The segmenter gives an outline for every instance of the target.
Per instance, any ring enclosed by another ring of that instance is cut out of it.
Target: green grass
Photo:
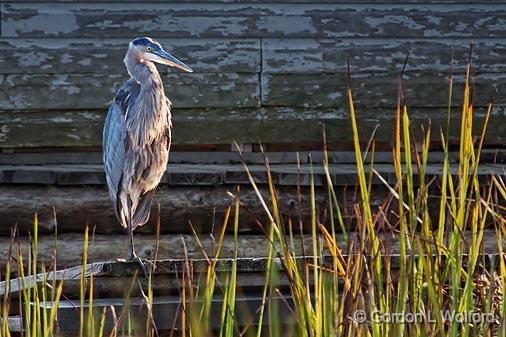
[[[473,135],[473,113],[470,79],[472,69],[468,66],[460,119],[459,162],[449,162],[449,132],[453,79],[450,75],[448,103],[448,126],[445,131],[425,129],[422,139],[414,139],[410,124],[409,109],[404,103],[401,79],[397,103],[392,161],[397,181],[392,187],[374,168],[375,141],[365,149],[361,148],[363,136],[359,134],[351,84],[347,93],[358,181],[359,201],[354,207],[354,221],[352,225],[344,220],[330,172],[326,147],[323,168],[325,173],[328,204],[326,223],[322,223],[317,211],[314,178],[311,174],[310,188],[312,245],[307,249],[311,259],[302,261],[292,246],[297,235],[293,228],[302,225],[295,219],[283,218],[267,156],[265,162],[269,196],[265,198],[245,163],[244,168],[268,220],[263,226],[268,247],[261,308],[250,315],[260,323],[246,328],[238,326],[236,299],[237,277],[237,253],[239,216],[243,210],[238,190],[230,193],[232,202],[217,233],[215,247],[211,258],[201,248],[209,264],[206,273],[196,281],[192,272],[186,267],[181,274],[182,319],[176,334],[184,336],[267,336],[271,337],[286,336],[315,337],[340,336],[506,336],[506,302],[502,295],[506,289],[506,262],[503,248],[506,184],[500,176],[492,177],[487,185],[479,181],[477,173],[492,106],[487,106],[485,122],[479,135]],[[129,309],[130,291],[137,285],[135,277],[127,294],[123,311],[117,313],[108,308],[98,311],[93,306],[93,279],[81,278],[80,309],[80,336],[158,335],[152,312],[154,275],[149,275],[148,286],[143,295],[148,311],[147,322],[136,322]],[[24,336],[57,336],[57,310],[38,306],[51,300],[55,304],[61,301],[64,284],[53,279],[46,279],[31,289],[22,288],[20,305],[24,310]],[[12,242],[12,254],[4,275],[9,280],[14,262],[24,283],[25,277],[46,271],[37,257],[38,223],[35,215],[32,244],[27,263],[23,259],[14,235]],[[435,132],[440,134],[441,147],[445,153],[440,176],[436,183],[426,175],[431,136]],[[225,277],[216,271],[227,228],[234,234],[234,257],[230,272]],[[482,257],[483,235],[486,226],[495,229],[499,259],[490,267]],[[277,281],[281,273],[289,280],[291,322],[287,323],[279,314],[280,306],[287,304],[272,299],[280,294]],[[361,320],[357,312],[382,318],[384,314],[430,314],[433,320],[420,319],[416,322],[375,320]],[[391,193],[392,200],[386,200],[382,207],[372,207],[371,200],[373,179],[383,182]],[[494,322],[483,321],[470,323],[448,320],[442,311],[452,315],[464,315],[474,312],[494,316]],[[2,298],[2,324],[0,336],[11,336],[6,318],[14,304],[7,295]],[[223,297],[218,329],[211,329],[212,299],[217,296]],[[384,234],[396,234],[399,238],[399,255],[397,261],[385,252],[389,245]],[[106,315],[114,316],[115,328],[108,332],[104,327]],[[82,261],[85,267],[88,253],[88,230],[86,230]],[[388,212],[390,223],[389,230],[379,225]],[[429,209],[430,198],[436,198],[438,207]],[[366,167],[363,157],[369,151],[370,164]],[[345,245],[338,244],[337,235],[345,238]],[[449,172],[454,164],[458,168],[455,176]],[[350,227],[357,233],[356,239],[352,240]],[[202,248],[199,238],[195,232],[195,239]],[[270,326],[261,324],[269,318]],[[85,301],[91,305],[85,310]]]

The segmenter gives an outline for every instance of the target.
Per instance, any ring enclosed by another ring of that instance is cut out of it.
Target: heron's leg
[[[127,228],[129,233],[130,247],[130,255],[129,260],[133,260],[137,257],[135,253],[134,244],[133,234],[132,215],[132,202],[129,197],[128,200],[128,224]]]
[[[128,224],[127,228],[129,233],[130,247],[130,256],[128,260],[128,261],[137,263],[137,264],[143,272],[145,276],[148,276],[148,271],[145,264],[144,263],[141,258],[140,258],[135,254],[134,243],[133,233],[132,216],[132,204],[130,199],[129,202],[129,209]]]
[[[130,248],[130,255],[129,259],[133,259],[137,257],[136,253],[135,255],[134,242],[133,233],[133,229],[131,225],[131,223],[129,223],[128,230],[129,234]]]

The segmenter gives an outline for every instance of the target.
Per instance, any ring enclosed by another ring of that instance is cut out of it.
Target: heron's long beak
[[[167,52],[162,49],[163,50],[157,50],[152,52],[156,55],[154,61],[171,66],[175,67],[187,72],[193,72],[193,70],[188,66]]]

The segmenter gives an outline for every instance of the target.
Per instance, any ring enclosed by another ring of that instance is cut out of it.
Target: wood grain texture
[[[40,184],[66,186],[97,185],[105,185],[105,177],[102,164],[68,164],[48,165],[0,165],[0,184]],[[172,163],[168,167],[159,184],[174,186],[191,186],[250,185],[250,181],[241,164],[180,164]],[[276,164],[271,166],[272,182],[279,186],[309,186],[311,179],[311,168],[309,164],[301,165],[299,171],[296,164]],[[338,164],[329,164],[329,174],[334,184],[340,187],[356,183],[356,163]],[[485,178],[489,175],[499,175],[503,173],[503,164],[490,163],[481,165],[478,172],[479,177]],[[391,163],[375,164],[376,169],[388,183],[395,184],[397,180],[394,174],[394,169]],[[268,183],[265,173],[265,166],[261,164],[251,164],[247,166],[254,176],[257,183],[262,184]],[[325,186],[326,178],[322,165],[317,165],[313,168],[314,182],[315,186]],[[439,176],[442,170],[442,163],[429,165],[426,171],[428,176]],[[377,185],[384,185],[382,181],[373,176],[371,183]],[[458,174],[457,167],[453,166],[450,171],[454,175]]]
[[[171,234],[162,235],[159,239],[158,260],[172,260],[174,264],[185,257],[185,251],[190,260],[202,260],[214,257],[216,242],[209,233],[199,233],[200,246],[194,235],[190,234],[175,235]],[[82,233],[68,233],[59,235],[55,241],[54,236],[40,236],[38,243],[38,259],[49,264],[56,251],[58,269],[81,265],[82,261],[82,253],[84,242]],[[89,242],[89,250],[88,263],[96,263],[123,259],[128,255],[129,249],[128,235],[105,235],[97,234]],[[237,241],[237,255],[244,261],[248,259],[263,258],[267,257],[269,242],[264,235],[242,234]],[[139,257],[150,260],[154,259],[157,240],[155,235],[142,234],[134,236]],[[221,263],[219,267],[225,266],[228,259],[234,257],[234,240],[232,234],[226,234],[223,241],[220,252]],[[493,230],[485,229],[483,236],[483,254],[497,254],[497,238]],[[302,256],[312,244],[311,235],[304,234],[293,240],[292,251],[298,256]],[[378,233],[379,239],[383,242],[389,242],[387,255],[399,255],[399,236],[392,233]],[[7,262],[10,242],[9,238],[2,237],[0,241],[0,268],[4,268]],[[24,261],[28,261],[29,242],[28,238],[20,238],[20,248]],[[352,232],[349,237],[351,242],[355,242],[353,251],[358,253],[360,245],[358,244],[359,236],[356,232]],[[90,268],[97,277],[108,277],[107,268]],[[336,233],[336,244],[343,249],[347,244],[343,234]],[[169,268],[158,268],[157,276],[166,275]],[[65,281],[72,281],[75,275],[68,270]],[[281,251],[281,247],[276,241],[274,251]],[[324,242],[324,253],[326,257],[330,255]],[[470,238],[470,232],[465,232],[463,237]],[[131,275],[120,275],[116,277],[127,277]],[[4,290],[0,284],[0,295]],[[506,240],[502,243],[506,250]],[[430,243],[433,238],[426,238]],[[109,249],[114,245],[116,249]],[[79,272],[76,279],[79,280]],[[383,245],[381,249],[386,249]]]
[[[173,109],[173,144],[231,144],[235,141],[243,143],[321,143],[324,125],[327,128],[327,141],[341,144],[342,148],[352,147],[352,143],[348,136],[352,133],[348,110],[344,109],[328,108],[316,109],[272,107],[256,109]],[[41,147],[101,146],[103,125],[106,109],[101,110],[71,111],[0,111],[0,148]],[[390,144],[393,133],[395,110],[390,108],[371,109],[357,109],[357,120],[360,126],[361,140],[366,143],[377,127],[376,137],[378,144]],[[420,108],[409,108],[411,123],[416,138],[421,140],[421,127],[432,124],[432,141],[437,142],[440,128],[446,129],[447,115],[445,108],[424,109]],[[491,145],[506,144],[506,111],[502,105],[494,108],[485,143]],[[452,118],[449,139],[453,141],[459,141],[459,109],[455,108]],[[477,108],[475,112],[475,135],[479,132],[483,124],[484,108]]]
[[[8,235],[11,227],[16,226],[24,236],[33,228],[33,217],[36,211],[39,215],[39,228],[42,233],[52,233],[57,225],[58,233],[73,232],[81,233],[87,224],[99,234],[123,233],[124,229],[118,224],[104,182],[102,166],[69,165],[51,166],[41,167],[2,167],[1,173],[2,181],[9,179],[16,184],[0,184],[0,234]],[[235,200],[227,193],[235,191],[237,185],[241,186],[239,197],[244,208],[240,218],[240,232],[262,232],[268,219],[241,165],[174,165],[169,166],[156,195],[152,210],[150,221],[135,232],[154,233],[156,226],[157,205],[160,205],[161,229],[163,233],[177,233],[190,232],[189,221],[200,232],[207,232],[221,224],[227,208]],[[296,164],[286,165],[271,165],[273,180],[277,188],[278,202],[282,216],[302,220],[305,231],[310,230],[311,208],[309,185],[311,173],[309,165],[303,166],[299,175]],[[344,219],[349,226],[354,227],[353,207],[359,199],[355,164],[330,165],[331,175]],[[316,189],[315,202],[320,216],[325,217],[328,200],[322,166],[314,166],[314,178]],[[374,211],[389,198],[390,193],[382,182],[375,176],[372,181],[371,205]],[[270,200],[264,165],[248,165],[258,184],[264,199]],[[485,186],[491,174],[502,174],[503,164],[483,164],[478,171],[480,182]],[[396,177],[392,164],[376,164],[375,169],[391,186],[395,185]],[[437,178],[441,174],[443,163],[427,166],[427,176],[436,178],[431,193],[437,196],[439,184]],[[438,199],[431,198],[429,208],[437,216]],[[301,202],[299,204],[297,185],[300,185]],[[394,201],[390,206],[396,208]],[[414,179],[418,181],[416,173]]]
[[[158,260],[171,259],[176,260],[185,258],[185,250],[190,259],[203,259],[214,256],[216,242],[209,233],[199,233],[200,246],[193,234],[184,234],[180,235],[168,234],[162,235],[159,239]],[[82,250],[84,246],[84,233],[67,233],[59,235],[56,242],[53,236],[41,236],[38,242],[38,260],[50,263],[56,249],[57,265],[59,269],[78,265],[82,263]],[[110,235],[96,234],[89,242],[89,263],[111,261],[118,259],[123,259],[128,255],[129,244],[127,235],[115,234]],[[244,258],[266,257],[269,243],[263,235],[244,234],[237,240],[238,256]],[[136,253],[143,259],[154,259],[156,248],[156,235],[140,234],[135,236],[135,243],[138,248]],[[220,253],[220,258],[230,258],[234,256],[233,235],[226,234]],[[0,241],[0,268],[4,268],[8,260],[9,238],[3,237]],[[299,240],[294,241],[294,252],[302,254],[302,246],[311,247],[311,239],[309,235],[305,235]],[[28,238],[20,238],[20,248],[24,258],[28,259],[29,242]],[[339,244],[346,244],[341,235],[336,239]],[[113,250],[110,249],[113,244],[117,248]],[[277,250],[279,250],[279,244],[276,244]]]
[[[358,39],[352,38],[326,39],[270,39],[262,39],[262,71],[266,73],[326,73],[347,72],[347,63],[349,58],[351,73],[398,73],[402,68],[408,53],[409,57],[407,67],[408,72],[424,72],[449,73],[451,68],[457,73],[465,72],[471,45],[473,46],[472,61],[474,71],[478,73],[485,72],[504,72],[506,68],[504,60],[506,53],[506,39],[470,39],[466,38],[452,39],[407,39],[397,38],[393,39],[377,38]],[[454,61],[452,65],[452,50],[454,55]]]
[[[267,106],[318,107],[340,107],[347,106],[347,77],[346,73],[326,74],[311,73],[307,74],[291,73],[293,74],[262,74],[262,105]],[[420,107],[438,107],[445,108],[448,103],[448,73],[424,73],[413,71],[407,71],[403,78],[403,90],[407,105],[411,108]],[[390,107],[396,107],[398,84],[397,75],[393,73],[360,73],[352,75],[352,85],[356,108]],[[499,105],[506,104],[506,74],[498,74],[482,73],[473,77],[474,106],[485,106],[492,100]],[[456,75],[454,79],[453,96],[452,104],[457,107],[461,104],[465,75]]]
[[[191,74],[171,73],[163,76],[167,95],[172,101],[175,108],[211,108],[215,107],[240,108],[259,107],[260,103],[265,106],[341,108],[347,106],[346,93],[346,73],[299,73],[261,74],[262,80],[255,73],[197,73]],[[109,75],[95,74],[14,74],[0,76],[0,109],[94,109],[105,108],[114,97],[117,90],[129,76],[125,74],[113,74]],[[446,107],[448,91],[447,73],[427,73],[408,70],[404,77],[404,92],[409,107]],[[395,107],[397,94],[397,73],[361,73],[353,74],[353,86],[357,107]],[[473,77],[475,106],[484,106],[493,99],[497,105],[506,104],[506,73],[479,73]],[[464,75],[457,75],[454,81],[454,106],[460,105],[464,80]]]
[[[473,4],[477,3],[498,4],[503,4],[505,1],[497,0],[490,1],[478,0],[423,0],[423,4]],[[265,0],[198,0],[199,3],[265,3]],[[361,3],[371,3],[371,0],[318,0],[317,3],[328,4],[340,4]],[[122,3],[135,3],[140,1],[138,0],[89,0],[88,3],[113,3],[117,2]],[[4,0],[3,3],[47,3],[49,0]],[[308,3],[310,0],[277,0],[276,3],[288,4],[297,3]],[[82,3],[84,0],[50,0],[54,3]],[[421,0],[403,0],[398,3],[421,3]],[[194,3],[196,0],[178,0],[177,3]],[[150,0],[151,3],[165,3],[167,0]]]
[[[84,74],[88,73],[99,74],[116,74],[127,73],[122,61],[131,39],[92,39],[88,38],[78,39],[23,39],[5,39],[0,39],[0,74]],[[174,39],[160,39],[159,42],[171,53],[188,64],[197,72],[212,72],[251,73],[260,71],[260,50],[259,41],[255,39]],[[163,73],[178,72],[169,67],[159,66],[159,71]]]
[[[172,150],[170,154],[170,164],[219,164],[224,165],[241,164],[243,159],[246,164],[263,165],[267,156],[270,164],[310,164],[308,163],[323,164],[325,156],[322,151],[306,151],[264,152],[243,152],[241,157],[238,152],[212,151],[182,151]],[[49,152],[22,152],[0,153],[0,165],[69,165],[102,165],[102,153],[97,150],[86,152],[64,152],[60,149]],[[354,151],[327,151],[328,162],[332,164],[355,164],[356,160]],[[480,163],[506,163],[506,149],[483,149],[480,158]],[[374,163],[392,163],[392,151],[382,151],[376,150],[374,154]],[[445,157],[444,152],[436,151],[429,151],[427,163],[443,163]],[[452,151],[447,154],[450,163],[459,163],[459,151]],[[370,163],[372,153],[364,154],[364,163]]]
[[[24,74],[0,75],[0,109],[87,109],[106,108],[110,102],[114,99],[116,92],[129,77],[125,71],[125,74],[53,74]],[[171,73],[163,76],[166,95],[171,99],[174,107],[190,108],[194,107],[255,107],[259,105],[259,86],[257,74],[217,73],[195,73],[191,74]]]
[[[249,4],[219,3],[134,4],[102,3],[2,3],[2,37],[129,37],[141,35],[151,35],[165,37],[308,37],[393,37],[398,38],[433,37],[504,37],[506,10],[506,4],[462,4],[449,6],[445,4],[308,4],[256,3]]]
[[[109,196],[105,186],[68,186],[0,185],[0,235],[9,235],[11,227],[18,226],[21,235],[26,235],[33,230],[33,218],[36,210],[39,215],[39,232],[48,234],[54,232],[56,224],[58,228],[58,233],[73,232],[82,233],[87,223],[98,234],[126,234],[125,230],[117,222]],[[191,233],[189,220],[198,232],[208,233],[214,228],[221,226],[227,208],[234,200],[226,193],[234,190],[234,186],[161,186],[157,191],[149,222],[136,230],[136,233],[156,233],[157,204],[160,204],[161,233]],[[308,198],[310,194],[308,188],[303,188],[302,203],[297,205],[296,188],[285,186],[278,194],[282,214],[286,216],[301,217],[309,227],[310,203]],[[265,223],[267,218],[252,188],[244,185],[240,192],[241,201],[261,223]],[[262,228],[258,226],[256,219],[244,211],[240,217],[240,233],[262,233]],[[321,189],[316,198],[318,206],[326,204],[327,194]],[[354,193],[350,192],[340,195],[344,198],[353,199]],[[267,198],[269,193],[267,187],[261,187],[262,194]],[[380,198],[378,193],[378,200],[371,201],[376,206]],[[56,208],[56,223],[53,215]]]

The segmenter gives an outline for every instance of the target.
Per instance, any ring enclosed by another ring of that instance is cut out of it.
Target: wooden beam
[[[239,3],[265,3],[265,0],[199,0],[199,3],[232,3],[230,4]],[[470,3],[472,4],[478,2],[475,0],[424,0],[424,3],[435,4],[465,4]],[[139,1],[137,0],[89,0],[88,3],[112,3],[116,2],[123,3],[134,3]],[[343,4],[341,3],[349,4],[351,0],[318,0],[317,3],[326,4]],[[299,3],[307,3],[307,0],[278,0],[278,3],[288,4]],[[75,3],[82,3],[82,0],[61,0],[62,2]],[[370,4],[371,0],[357,0],[353,3],[363,3]],[[194,3],[196,0],[178,0],[179,3]],[[151,3],[165,3],[166,0],[150,0]],[[40,2],[42,0],[23,0],[24,3]],[[402,0],[406,3],[416,3],[420,0]],[[5,3],[16,3],[20,0],[4,0]],[[495,0],[486,3],[496,3],[501,4],[504,2]]]
[[[307,108],[272,107],[268,108],[240,109],[217,108],[213,109],[173,109],[173,142],[178,145],[215,144],[230,144],[237,142],[258,144],[281,143],[322,143],[323,129],[325,125],[328,143],[339,143],[342,149],[352,149],[350,138],[352,133],[348,110],[344,108]],[[102,110],[82,110],[0,111],[1,124],[0,131],[0,148],[45,147],[72,147],[101,146],[103,125],[106,113],[105,105]],[[395,110],[390,108],[369,108],[357,111],[357,122],[360,127],[361,140],[366,143],[375,129],[378,146],[390,149],[395,115]],[[431,123],[433,143],[439,145],[439,129],[446,129],[447,117],[446,108],[415,108],[410,108],[410,121],[416,140],[421,140],[421,129]],[[506,145],[506,116],[503,106],[498,106],[493,110],[485,142],[486,145]],[[460,114],[456,108],[452,115],[449,139],[455,142],[460,138]],[[476,135],[480,133],[484,118],[484,108],[476,108],[474,126]]]
[[[60,149],[41,149],[41,152],[16,152],[16,151],[0,153],[0,165],[14,165],[18,166],[31,165],[59,165],[64,164],[77,165],[99,165],[103,163],[102,153],[93,148],[87,152],[81,151],[71,152]],[[271,165],[282,164],[309,164],[310,160],[315,164],[323,164],[324,153],[320,151],[313,151],[301,150],[299,151],[273,152],[260,153],[256,152],[243,152],[242,156],[248,165],[263,165],[265,156]],[[241,158],[237,152],[215,151],[184,151],[171,149],[170,156],[170,165],[179,164],[218,164],[222,165],[241,164]],[[327,156],[330,164],[355,164],[356,159],[354,151],[328,151]],[[506,149],[482,149],[480,163],[506,163]],[[374,151],[374,162],[378,164],[392,163],[392,153],[388,151]],[[439,151],[430,151],[427,160],[428,164],[443,163],[444,159],[444,153]],[[458,152],[453,151],[448,154],[449,163],[459,163]],[[370,163],[371,156],[369,152],[364,159],[364,163]]]
[[[230,110],[240,108],[259,108],[260,106],[312,108],[339,108],[346,109],[346,73],[313,73],[262,73],[260,81],[258,73],[195,73],[191,74],[171,73],[163,75],[167,96],[172,100],[174,108],[226,108]],[[0,91],[0,110],[105,109],[112,100],[122,83],[128,79],[128,74],[124,72],[105,74],[14,74],[0,75],[4,77]],[[409,107],[440,108],[440,113],[446,113],[448,90],[447,73],[409,72],[404,81],[404,93]],[[390,108],[392,112],[397,98],[397,74],[393,72],[369,73],[353,74],[353,87],[357,108]],[[506,98],[495,93],[506,91],[506,74],[485,72],[473,76],[474,106],[486,106],[492,98],[497,105],[506,105]],[[453,104],[458,112],[462,98],[464,75],[455,75]]]
[[[118,89],[130,76],[124,72],[117,74],[16,74],[3,75],[2,85],[0,89],[0,109],[102,109],[107,110],[108,105],[114,98]],[[259,106],[259,81],[257,73],[200,73],[184,74],[175,72],[162,75],[167,95],[173,103],[175,108],[204,108],[215,107],[238,108],[250,108]],[[51,122],[58,122],[57,118]],[[60,119],[65,117],[60,115]]]
[[[81,232],[86,224],[96,228],[97,233],[122,233],[123,229],[117,223],[105,185],[105,180],[101,165],[44,165],[40,166],[0,166],[0,180],[7,184],[0,185],[0,214],[1,222],[0,233],[8,234],[11,226],[17,226],[24,233],[31,230],[33,223],[33,214],[38,211],[41,231],[47,233],[53,232],[57,223],[59,232]],[[138,231],[154,233],[156,220],[156,205],[160,203],[162,228],[163,233],[189,232],[189,220],[200,231],[207,232],[221,222],[226,209],[233,201],[228,192],[233,191],[236,185],[242,185],[239,196],[242,203],[250,211],[241,213],[241,231],[261,231],[255,217],[262,223],[266,223],[266,214],[259,204],[258,199],[242,167],[237,165],[172,164],[157,192],[151,218],[147,225]],[[306,164],[298,171],[294,164],[271,165],[273,179],[277,187],[280,210],[283,216],[309,223],[311,211],[309,196],[310,167]],[[330,171],[346,224],[353,226],[353,206],[357,201],[355,164],[333,164]],[[316,190],[316,204],[323,218],[328,205],[328,196],[324,187],[325,178],[321,165],[313,167]],[[387,200],[390,195],[385,183],[374,176],[370,203],[376,208]],[[249,165],[265,200],[269,199],[264,165]],[[487,184],[491,174],[502,174],[503,164],[482,164],[478,172],[480,181]],[[394,186],[396,181],[392,165],[378,164],[374,167],[390,186]],[[442,173],[442,164],[434,164],[427,167],[427,176],[436,178]],[[431,198],[429,207],[433,207],[437,215],[438,198]],[[435,196],[438,192],[438,179],[432,186]],[[297,185],[301,186],[301,201],[299,205]],[[457,167],[452,167],[454,174]]]
[[[452,68],[454,73],[464,73],[466,69],[471,41],[466,38],[452,39],[436,39],[428,38],[406,39],[388,39],[373,37],[359,39],[321,39],[307,38],[303,39],[285,38],[262,38],[262,72],[267,73],[285,74],[300,73],[347,73],[347,60],[349,56],[351,73],[355,76],[361,73],[375,74],[380,73],[389,73],[393,75],[400,71],[409,51],[407,74],[414,73],[432,72],[441,74],[449,72],[453,49],[454,57]],[[501,56],[506,53],[506,41],[502,39],[472,38],[472,55],[473,71],[479,73],[489,73],[504,72],[506,68]]]
[[[157,275],[168,275],[182,270],[182,264],[186,256],[193,261],[193,270],[197,272],[206,270],[207,266],[206,257],[213,258],[216,247],[215,237],[209,234],[199,234],[199,243],[194,235],[188,234],[160,235],[157,259],[161,261],[157,268]],[[88,262],[92,263],[92,272],[96,275],[121,277],[132,276],[138,267],[132,263],[124,263],[120,261],[128,256],[129,246],[127,235],[96,235],[90,238]],[[55,262],[58,269],[63,269],[81,264],[84,241],[83,234],[71,233],[67,234],[59,234],[57,238],[50,235],[40,235],[38,243],[38,260],[49,266]],[[269,243],[265,235],[240,234],[238,241],[238,256],[246,262],[240,268],[240,272],[259,272],[264,271],[264,259],[267,253]],[[157,242],[156,235],[137,234],[135,236],[136,252],[142,259],[154,260]],[[231,259],[234,255],[234,241],[231,234],[226,234],[220,253],[220,263],[217,267],[217,271],[229,271]],[[379,233],[385,255],[394,256],[399,255],[399,238],[396,234]],[[293,252],[300,257],[312,247],[312,240],[310,234],[294,234]],[[483,254],[496,254],[499,250],[497,237],[492,229],[486,229],[483,238]],[[10,242],[9,238],[0,237],[0,270],[4,269],[8,259]],[[27,237],[21,237],[19,241],[19,247],[24,260],[28,262],[29,242]],[[346,252],[347,244],[343,235],[338,233],[336,237],[336,244]],[[57,274],[67,280],[71,280],[79,270],[71,268],[63,274]],[[350,241],[357,241],[354,248],[357,253],[359,237],[354,231],[349,234]],[[281,247],[277,243],[274,251],[281,251]],[[99,265],[104,261],[114,261],[108,264]],[[17,270],[16,262],[13,262],[13,270]],[[506,249],[506,242],[502,242],[503,249]],[[424,241],[433,239],[420,237]],[[466,233],[466,239],[471,234]]]
[[[0,165],[0,184],[44,184],[65,186],[96,185],[106,185],[105,176],[102,164],[47,164],[45,165]],[[213,185],[250,185],[250,181],[243,166],[239,164],[178,164],[174,163],[168,165],[167,170],[161,180],[162,185],[178,186]],[[325,186],[327,182],[323,165],[301,164],[299,168],[294,164],[272,164],[270,168],[273,183],[279,186],[310,186],[312,173],[317,186]],[[328,168],[332,182],[336,186],[342,186],[355,185],[357,181],[356,164],[350,163],[348,164],[329,164]],[[490,175],[502,175],[504,167],[501,163],[481,164],[477,171],[478,178],[485,182]],[[397,182],[393,164],[382,163],[374,165],[375,170],[391,185]],[[256,183],[261,184],[267,184],[266,167],[262,164],[249,164],[248,169],[254,176]],[[427,166],[425,173],[429,177],[441,177],[442,163],[435,163]],[[383,181],[374,176],[371,182],[375,185],[384,185]],[[458,175],[458,167],[452,166],[449,171],[453,175]],[[416,182],[419,175],[415,172],[413,175]]]
[[[122,61],[131,38],[109,39],[94,39],[90,38],[76,39],[46,39],[42,38],[16,39],[10,39],[0,38],[0,47],[2,51],[0,66],[0,74],[116,74],[126,73],[126,69]],[[180,59],[191,65],[195,72],[203,73],[256,73],[260,71],[260,44],[258,39],[182,39],[174,38],[166,39],[162,38],[158,41]],[[159,71],[163,74],[171,72],[170,67],[159,67]]]
[[[265,3],[265,0],[199,0],[199,3],[232,3],[230,4],[239,3]],[[424,3],[435,4],[466,4],[470,3],[473,4],[479,2],[475,0],[424,0]],[[88,3],[112,3],[116,2],[123,3],[134,3],[139,1],[137,0],[89,0]],[[326,4],[349,4],[351,0],[318,0],[317,3]],[[288,4],[307,3],[307,0],[278,0],[278,3]],[[63,2],[74,3],[82,3],[82,0],[59,0]],[[370,4],[371,0],[357,0],[353,3],[363,3]],[[196,0],[178,0],[179,3],[194,3]],[[403,0],[404,3],[419,3],[419,0]],[[165,3],[166,0],[150,0],[151,3]],[[40,2],[42,0],[23,0],[24,3]],[[5,3],[15,3],[20,2],[19,0],[4,0]],[[485,3],[496,3],[501,4],[504,2],[495,0],[493,1],[488,1]]]
[[[14,293],[19,292],[19,290],[34,288],[36,284],[41,284],[45,279],[48,283],[54,280],[58,281],[65,280],[78,280],[81,278],[82,270],[82,266],[76,266],[70,268],[53,272],[53,271],[42,274],[30,275],[23,278],[17,278],[7,281],[0,282],[0,294],[4,295],[7,293]],[[87,264],[86,267],[85,277],[87,278],[93,275],[97,275],[101,273],[105,263],[94,263],[92,264]]]
[[[149,32],[151,36],[184,38],[201,37],[254,37],[361,38],[371,36],[389,38],[419,38],[430,32],[431,38],[482,37],[504,37],[503,21],[506,15],[506,6],[502,3],[452,6],[450,11],[447,4],[385,4],[367,3],[363,4],[345,3],[333,4],[310,3],[288,6],[278,3],[206,3],[197,5],[190,3],[182,4],[156,3],[132,4],[126,11],[124,5],[116,3],[60,3],[56,6],[48,3],[2,3],[2,37],[130,37]],[[48,25],[47,22],[58,22],[58,25]]]
[[[87,224],[98,233],[125,233],[124,229],[118,224],[105,186],[68,186],[0,185],[0,233],[5,235],[10,233],[10,227],[17,226],[24,235],[33,229],[33,215],[38,210],[39,218],[39,230],[43,233],[53,233],[57,223],[58,233],[75,232],[82,233]],[[166,233],[174,233],[191,232],[188,222],[191,221],[197,231],[206,233],[222,224],[224,213],[233,200],[226,192],[234,190],[234,186],[202,186],[170,187],[162,186],[158,189],[152,210],[150,220],[145,226],[138,228],[135,232],[154,233],[156,228],[156,205],[160,203],[161,215],[161,232]],[[310,212],[309,192],[307,188],[302,188],[302,204],[297,204],[297,191],[295,187],[287,187],[277,192],[283,215],[309,220]],[[250,215],[245,211],[241,213],[241,232],[258,232],[262,230],[255,221],[256,216],[260,222],[266,223],[266,216],[259,203],[255,193],[250,187],[242,186],[240,193],[241,202],[255,215]],[[325,205],[327,197],[325,193],[318,193],[316,201],[318,205]],[[349,201],[354,198],[353,188],[346,195]],[[268,190],[262,186],[262,192],[268,201]],[[53,215],[56,208],[56,223]]]
[[[118,316],[125,308],[133,313],[130,324],[130,328],[135,336],[142,335],[145,330],[145,324],[149,317],[145,299],[141,297],[131,298],[127,308],[124,298],[97,299],[93,300],[93,307],[97,308],[100,313],[103,307],[107,310],[105,325],[105,333],[109,333],[114,326],[114,321],[110,310],[113,306]],[[180,296],[164,296],[154,298],[151,307],[154,322],[159,332],[172,330],[174,325],[178,330],[181,325],[182,309]],[[253,326],[258,324],[258,317],[257,312],[264,303],[261,292],[253,294],[243,295],[239,290],[235,300],[235,305],[238,309],[234,316],[234,324],[238,327]],[[79,301],[72,301],[62,300],[58,312],[58,321],[60,330],[65,336],[74,337],[79,333],[79,313],[75,308],[80,306]],[[281,315],[284,319],[282,324],[286,324],[290,321],[295,321],[295,317],[291,318],[293,311],[288,305],[292,305],[292,300],[288,295],[283,297],[275,295],[269,297],[269,302],[274,303],[279,307],[277,314]],[[220,315],[223,305],[223,299],[221,295],[215,295],[211,302],[209,328],[216,330],[222,326],[220,320]],[[117,328],[123,332],[127,329],[127,320],[123,319]],[[266,314],[263,320],[264,325],[270,324],[270,316]],[[49,302],[45,307],[49,309],[53,303]],[[197,299],[195,306],[202,302]],[[87,300],[84,307],[88,307]]]
[[[262,73],[262,106],[318,107],[326,107],[331,108],[347,106],[346,90],[347,86],[346,72],[338,73],[313,73]],[[418,72],[408,70],[405,74],[403,85],[404,94],[408,108],[427,107],[440,107],[440,113],[446,115],[446,107],[448,103],[448,89],[447,72],[439,73]],[[379,73],[363,72],[352,74],[352,84],[356,107],[362,109],[395,107],[397,97],[397,73],[393,71],[388,73]],[[506,104],[506,98],[501,95],[496,96],[496,92],[500,93],[506,91],[506,74],[481,73],[473,76],[473,105],[478,106],[485,106],[492,100],[499,105]],[[465,81],[465,75],[454,75],[454,84],[452,102],[456,107],[455,111],[459,111],[458,106],[462,103],[463,88]]]

